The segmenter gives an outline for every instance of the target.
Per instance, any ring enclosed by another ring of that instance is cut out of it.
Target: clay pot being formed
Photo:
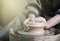
[[[46,23],[45,25],[46,21],[45,18],[41,17],[37,17],[37,19],[36,17],[34,21],[28,21],[28,25],[27,23],[29,30],[28,32],[34,34],[44,35],[45,31],[44,32],[44,27],[46,27]]]

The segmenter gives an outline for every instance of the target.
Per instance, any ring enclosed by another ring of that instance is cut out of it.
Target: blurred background
[[[35,0],[30,1],[32,0],[0,0],[0,25],[4,26],[3,27],[7,25],[11,20],[15,18],[16,15],[17,17],[17,15],[22,13],[23,12],[26,5],[30,2],[35,1]]]
[[[25,11],[25,7],[28,3],[30,3],[30,2],[35,2],[35,0],[0,0],[0,32],[1,32],[0,34],[3,32],[4,33],[4,29],[3,29],[6,25],[9,24],[17,15],[22,14],[22,12],[24,12]],[[3,41],[6,41],[6,40],[3,40],[7,38],[4,38],[4,37],[6,37],[7,34],[4,36],[3,39],[2,39]],[[1,30],[3,31],[1,32]],[[8,36],[7,37],[8,38]],[[6,28],[5,28],[6,29]],[[3,30],[2,29],[3,29]],[[0,40],[1,41],[1,40]]]

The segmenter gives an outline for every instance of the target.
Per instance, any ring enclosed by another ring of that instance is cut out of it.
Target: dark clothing
[[[60,14],[60,0],[40,0],[41,2],[43,11],[46,19],[49,20],[47,19],[51,18],[57,14]],[[53,26],[56,28],[60,29],[60,24],[55,25],[57,26]]]
[[[58,13],[59,15],[60,13],[60,12],[56,12],[58,11],[59,8],[60,10],[60,0],[40,0],[42,5],[43,12],[50,16],[51,15],[52,16]]]

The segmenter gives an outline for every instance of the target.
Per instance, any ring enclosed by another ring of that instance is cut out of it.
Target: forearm
[[[47,21],[47,28],[50,28],[54,26],[59,23],[60,23],[60,15],[58,14],[54,16],[54,17]]]
[[[31,3],[27,5],[25,9],[25,14],[28,18],[28,15],[32,13],[36,15],[38,17],[40,14],[41,8],[42,7],[38,6],[39,5],[35,3]]]

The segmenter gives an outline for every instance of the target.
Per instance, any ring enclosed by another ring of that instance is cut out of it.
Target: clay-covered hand
[[[28,18],[23,22],[24,28],[25,31],[29,31],[30,27],[29,29],[29,24],[31,24],[31,22],[34,22],[35,16],[34,14],[29,14]]]

